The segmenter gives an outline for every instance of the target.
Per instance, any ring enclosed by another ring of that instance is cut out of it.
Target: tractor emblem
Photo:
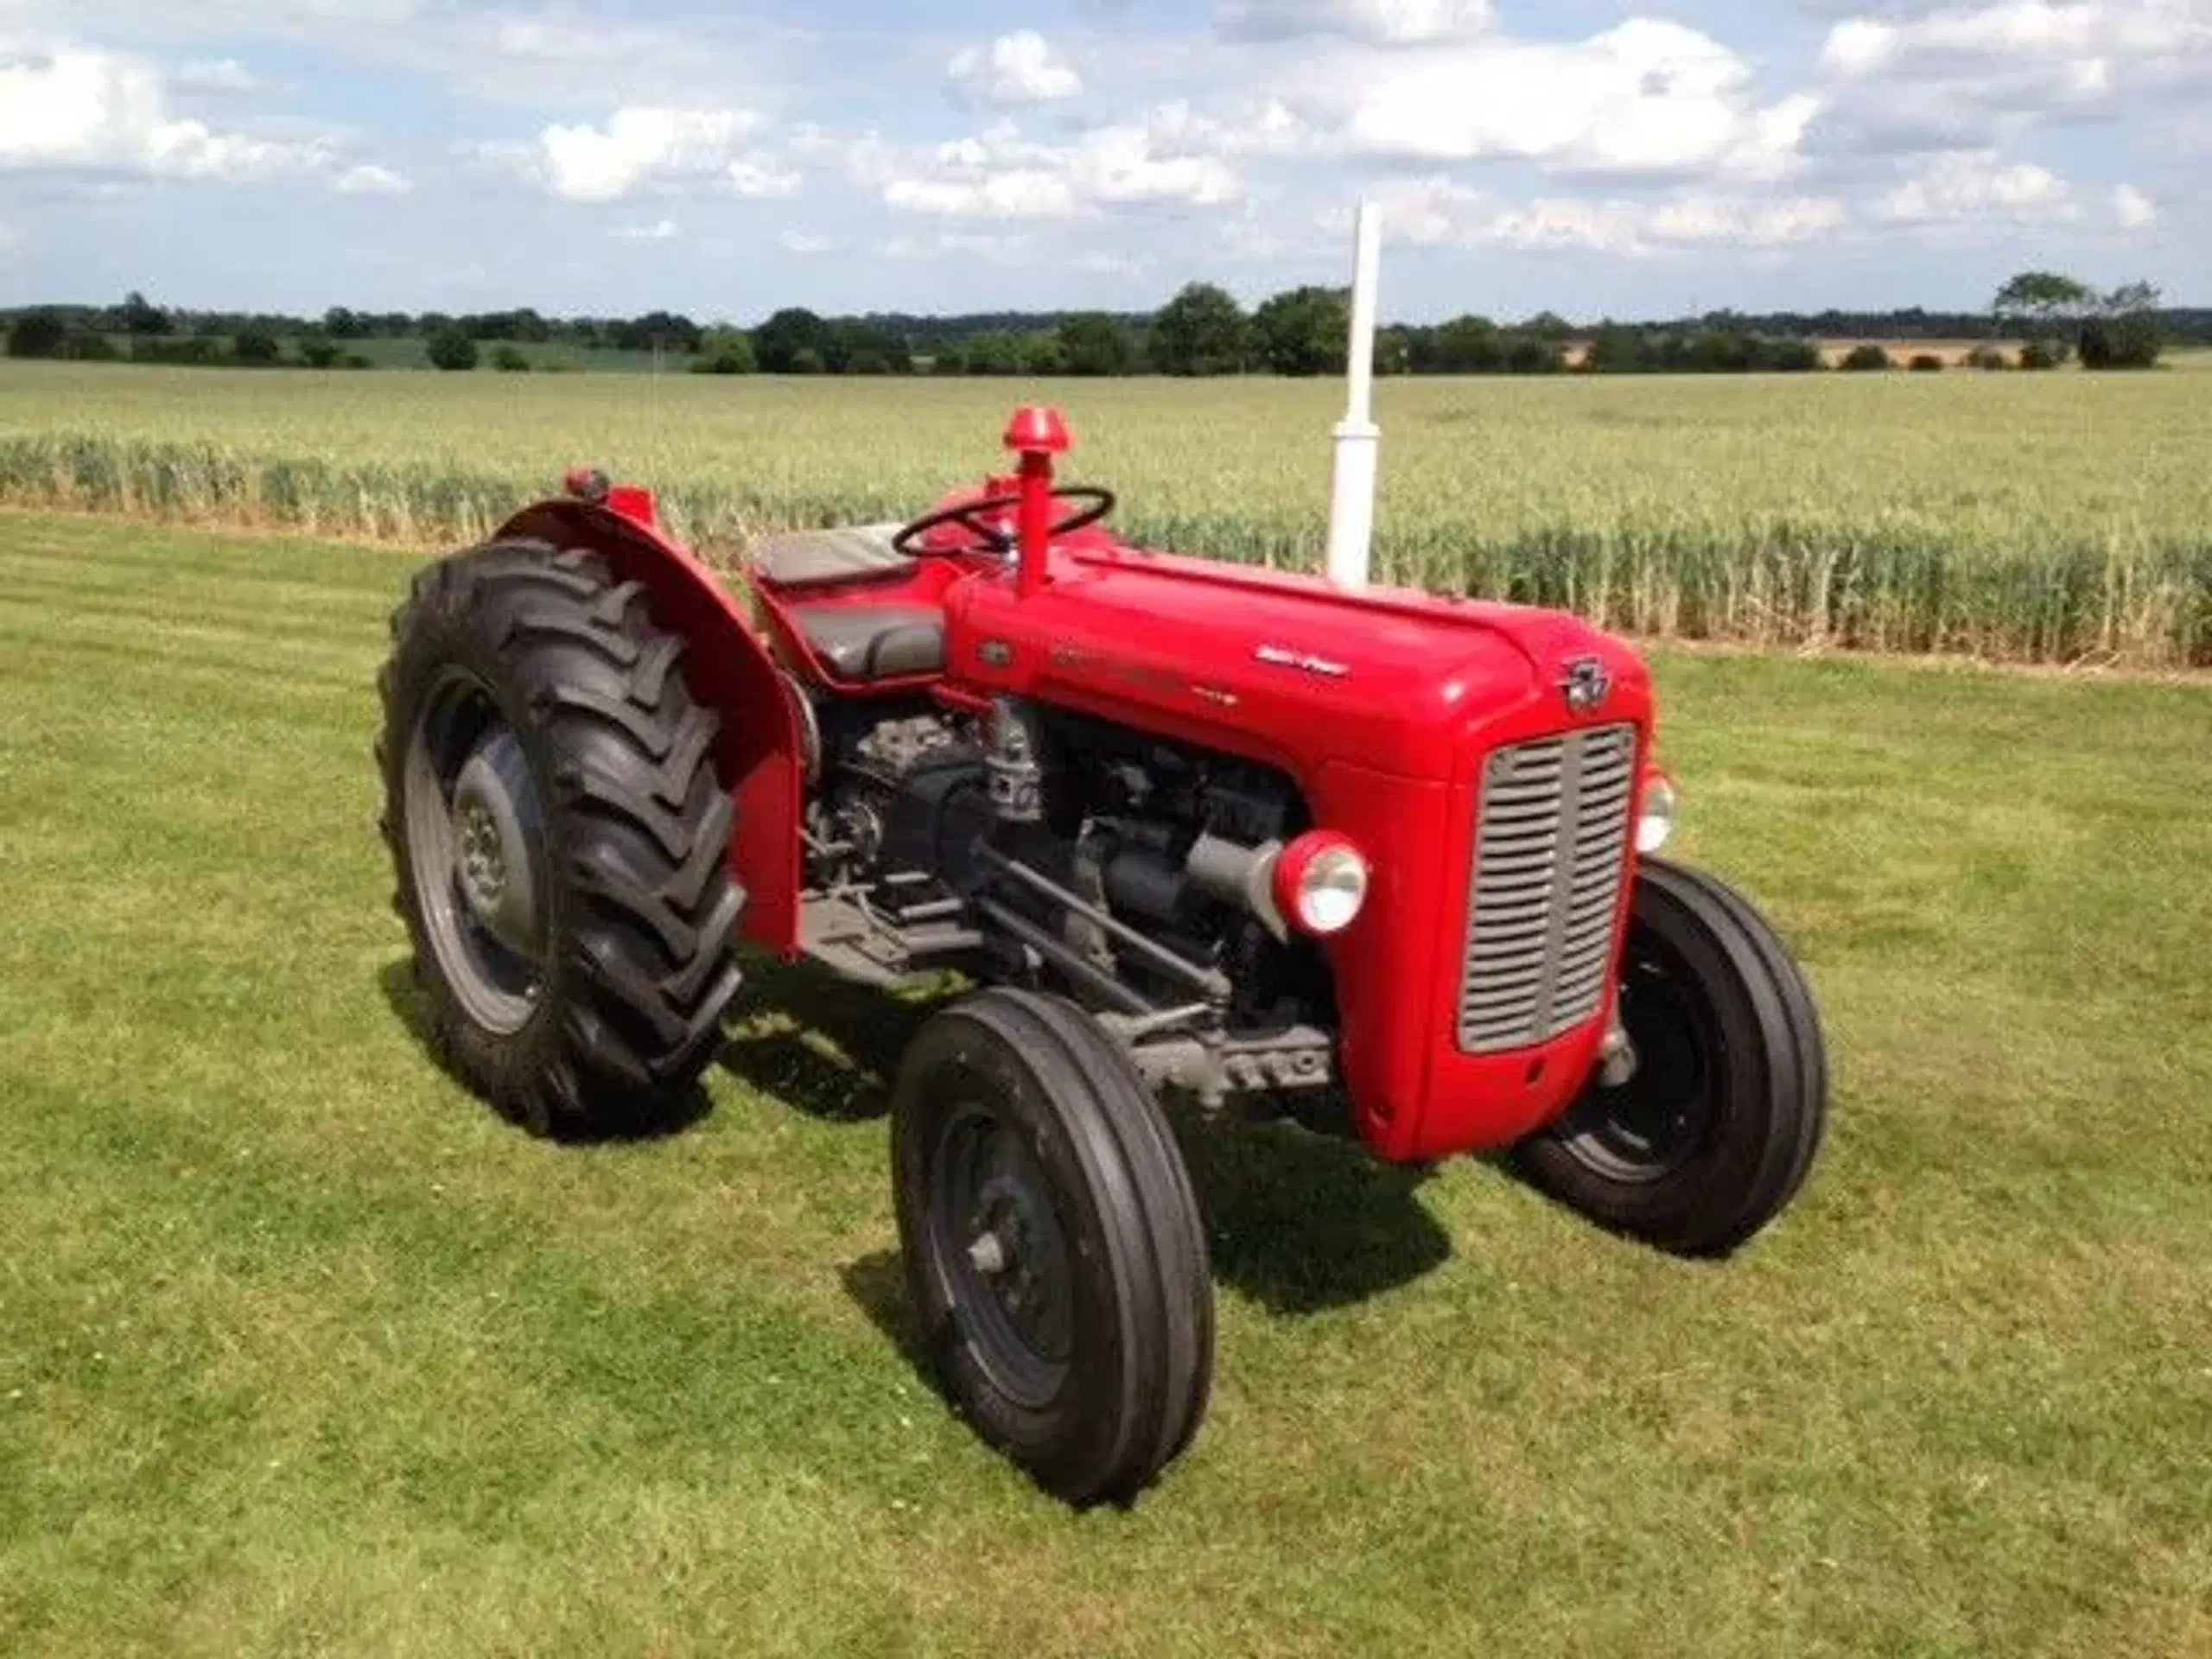
[[[1602,707],[1611,690],[1611,679],[1601,660],[1594,658],[1584,658],[1569,664],[1560,686],[1570,711],[1578,715],[1592,713]]]

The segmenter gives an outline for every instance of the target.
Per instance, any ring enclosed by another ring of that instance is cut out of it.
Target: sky
[[[2173,303],[2212,303],[2212,0],[2002,0],[1941,6],[1879,0],[946,0],[925,7],[870,0],[0,0],[0,304],[114,302],[133,289],[165,305],[320,314],[326,307],[629,315],[661,308],[747,326],[786,304],[830,312],[1156,308],[1187,281],[1217,282],[1249,303],[1294,284],[1349,281],[1354,207],[1365,195],[1383,213],[1382,314],[1412,322],[1460,315],[1649,317],[1719,309],[1980,308],[2014,271],[2056,268],[2103,289],[2148,279]]]

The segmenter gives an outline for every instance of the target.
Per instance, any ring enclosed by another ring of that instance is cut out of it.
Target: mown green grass
[[[1135,1511],[1074,1517],[1028,1488],[956,1423],[903,1357],[880,1094],[873,1078],[910,1016],[797,974],[765,974],[700,1123],[655,1144],[556,1150],[509,1132],[442,1078],[416,1046],[376,817],[372,679],[410,561],[375,551],[0,515],[0,1649],[11,1654],[899,1653],[2188,1656],[2212,1650],[2211,1094],[2212,689],[1662,654],[1667,754],[1687,797],[1686,854],[1747,887],[1801,951],[1827,1019],[1839,1086],[1827,1154],[1801,1207],[1732,1265],[1677,1264],[1596,1234],[1479,1163],[1418,1183],[1295,1134],[1185,1131],[1207,1203],[1223,1308],[1220,1386],[1196,1450]]]
[[[2147,665],[2212,664],[2212,380],[2180,372],[2144,376],[1986,374],[1389,381],[1377,393],[1386,436],[1376,565],[1389,581],[1565,606],[1639,634]],[[0,500],[389,539],[423,548],[475,538],[583,461],[657,487],[679,534],[719,543],[787,525],[910,517],[1007,461],[997,443],[1011,404],[1033,397],[1063,404],[1077,438],[1071,474],[1121,493],[1120,526],[1140,540],[1212,556],[1311,566],[1324,543],[1330,428],[1342,410],[1340,385],[1275,380],[1046,382],[272,373],[0,364]]]

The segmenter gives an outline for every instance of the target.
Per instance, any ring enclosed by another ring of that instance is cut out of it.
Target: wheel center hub
[[[537,803],[521,747],[511,732],[501,727],[487,738],[465,764],[455,783],[450,810],[456,884],[471,915],[499,944],[522,956],[532,955],[541,924],[531,846],[540,827]]]
[[[471,802],[457,812],[456,835],[461,851],[460,871],[466,895],[474,909],[482,917],[496,913],[507,884],[507,864],[497,823],[481,803]]]

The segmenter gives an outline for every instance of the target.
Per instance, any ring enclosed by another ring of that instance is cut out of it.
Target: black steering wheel
[[[1002,556],[1016,549],[1018,536],[982,520],[983,515],[1018,507],[1020,497],[1010,494],[962,503],[932,512],[906,524],[893,537],[893,549],[909,558],[922,557],[926,550],[913,545],[923,537],[946,524],[958,524],[984,542],[992,551]],[[1063,536],[1100,522],[1114,511],[1117,499],[1111,491],[1096,486],[1065,486],[1052,491],[1053,499],[1085,499],[1092,504],[1050,526],[1047,539]]]

